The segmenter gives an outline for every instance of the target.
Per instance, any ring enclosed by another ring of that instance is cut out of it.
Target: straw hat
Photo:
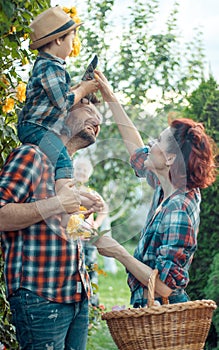
[[[65,13],[60,6],[55,6],[57,7],[52,7],[46,10],[37,16],[30,25],[32,32],[30,35],[32,42],[29,46],[32,49],[36,49],[60,37],[81,25],[83,23],[75,23],[68,14]]]

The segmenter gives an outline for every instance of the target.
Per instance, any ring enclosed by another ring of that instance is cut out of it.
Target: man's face
[[[96,138],[99,134],[101,121],[101,117],[95,106],[92,104],[88,104],[78,103],[70,113],[67,124],[70,128],[72,133],[70,142],[76,142],[76,140],[81,139],[82,142],[83,140],[84,148],[96,142]]]

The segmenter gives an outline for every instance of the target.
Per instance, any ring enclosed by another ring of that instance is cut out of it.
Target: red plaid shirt
[[[57,215],[41,221],[24,229],[6,232],[1,232],[1,243],[4,260],[4,270],[6,282],[7,295],[11,294],[19,288],[26,288],[50,300],[66,303],[77,302],[81,300],[85,294],[90,298],[90,286],[89,277],[84,264],[84,255],[80,241],[72,242],[65,239],[65,233],[60,223],[61,216]],[[11,153],[0,173],[0,207],[12,203],[28,203],[54,196],[54,169],[46,156],[41,152],[37,146],[29,145],[22,145]]]

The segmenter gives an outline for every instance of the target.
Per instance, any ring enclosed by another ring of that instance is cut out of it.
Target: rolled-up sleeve
[[[141,177],[146,177],[147,175],[147,170],[144,165],[144,161],[146,160],[148,156],[149,149],[148,147],[144,147],[136,150],[134,154],[132,155],[130,159],[130,163],[136,174],[136,176]]]
[[[146,178],[147,181],[149,185],[154,189],[159,182],[158,179],[154,173],[146,168],[144,164],[144,163],[148,157],[149,149],[149,147],[145,146],[145,147],[137,149],[130,159],[130,163],[135,172],[136,176],[140,178]]]
[[[189,282],[188,267],[190,266],[193,255],[196,249],[197,242],[197,238],[188,215],[185,211],[179,210],[178,210],[167,213],[162,221],[161,227],[162,245],[157,249],[156,268],[158,269],[161,280],[172,289],[185,288]]]
[[[9,203],[24,203],[27,199],[30,194],[33,196],[38,186],[41,177],[42,161],[41,157],[37,153],[34,148],[26,146],[22,146],[11,153],[6,163],[0,173],[0,208]]]

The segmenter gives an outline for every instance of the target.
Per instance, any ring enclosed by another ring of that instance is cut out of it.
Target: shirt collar
[[[56,61],[63,65],[66,64],[65,60],[62,59],[56,56],[55,56],[43,51],[41,51],[38,55],[38,57],[42,58],[46,58],[51,60]]]

